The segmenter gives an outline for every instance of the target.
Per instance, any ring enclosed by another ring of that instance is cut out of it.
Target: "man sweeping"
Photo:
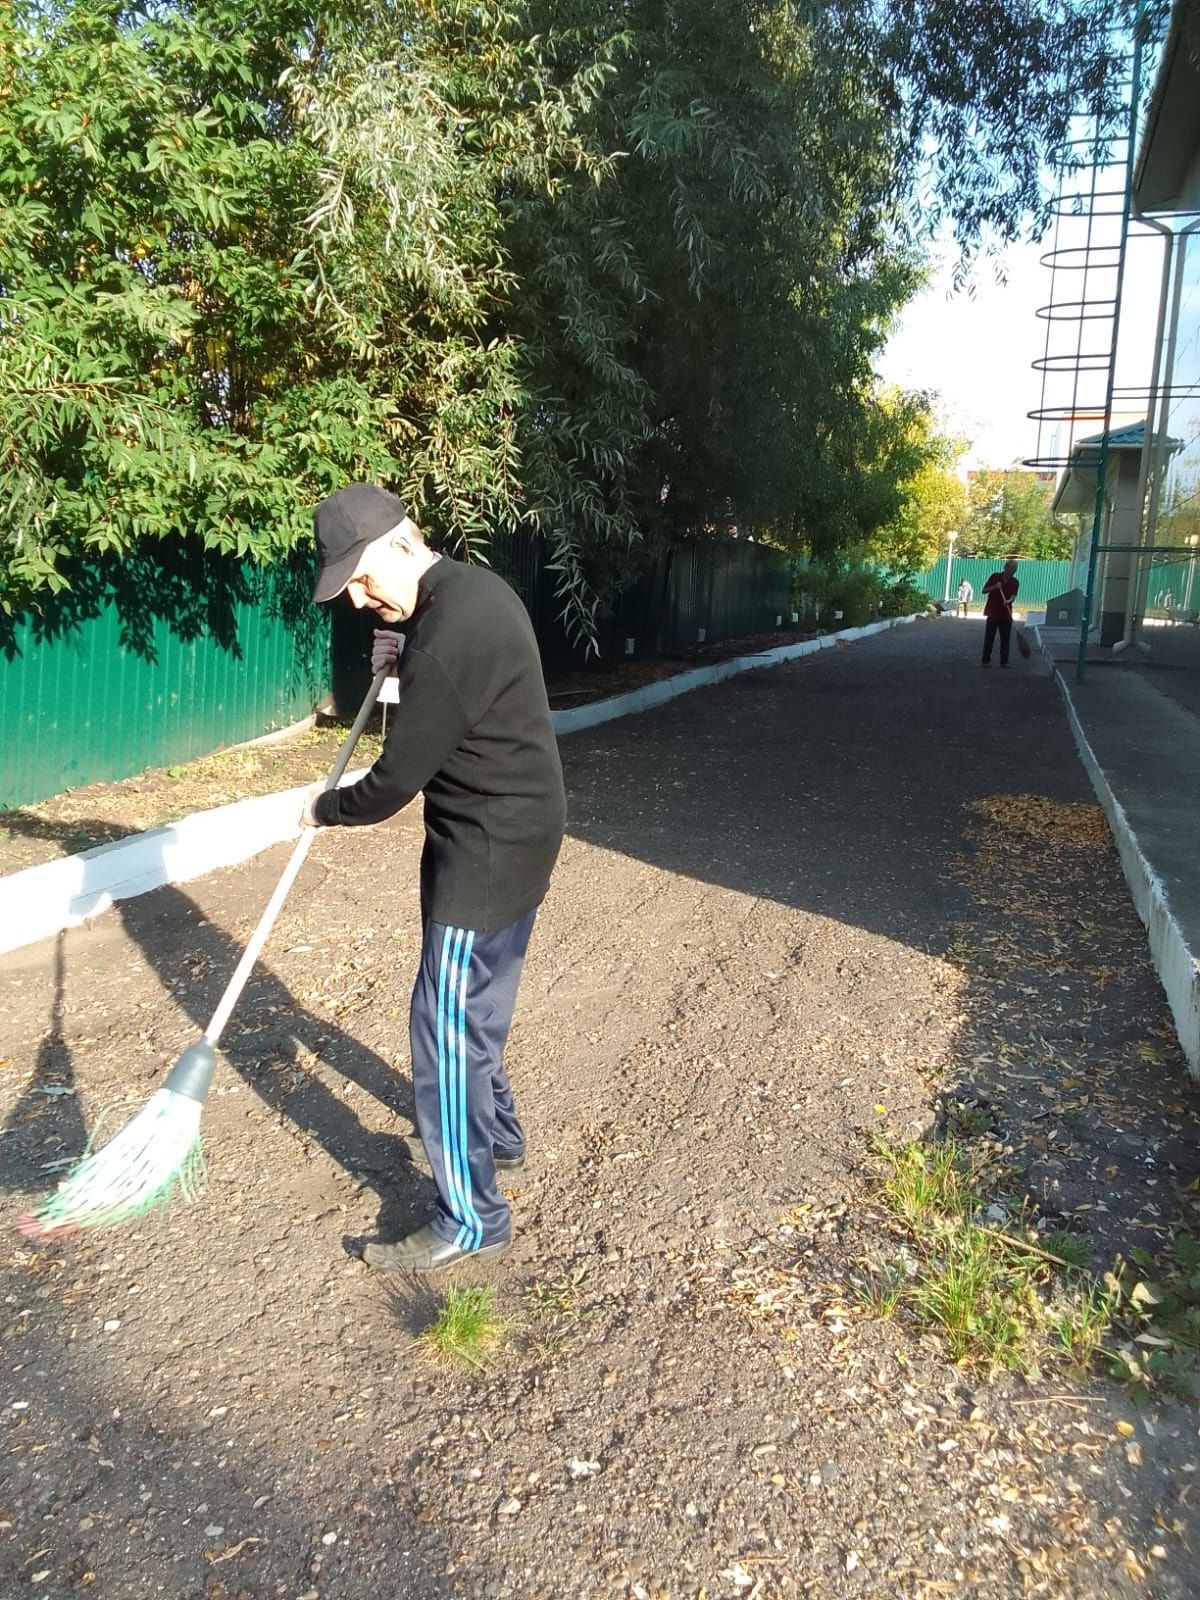
[[[1017,560],[1009,558],[1001,571],[991,574],[983,585],[983,593],[986,597],[984,609],[985,633],[981,665],[986,668],[990,667],[993,647],[998,632],[1000,640],[1000,666],[1006,669],[1009,665],[1010,646],[1013,627],[1013,604],[1020,586],[1016,576]]]
[[[322,502],[314,516],[320,567],[313,600],[326,603],[345,593],[355,607],[373,610],[389,628],[376,630],[371,668],[396,667],[399,707],[378,760],[360,781],[347,788],[309,791],[301,821],[310,826],[356,826],[380,822],[424,794],[425,843],[421,861],[422,952],[410,1010],[412,1078],[417,1123],[439,1196],[431,1222],[404,1239],[366,1245],[363,1259],[378,1268],[430,1272],[501,1253],[511,1242],[511,1214],[497,1182],[497,1169],[522,1166],[526,1142],[502,1059],[526,950],[562,841],[566,821],[563,778],[533,627],[520,599],[496,574],[434,554],[396,496],[371,485],[351,485]]]

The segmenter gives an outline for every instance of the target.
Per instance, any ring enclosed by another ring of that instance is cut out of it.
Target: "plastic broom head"
[[[117,1226],[170,1203],[174,1197],[193,1202],[203,1189],[205,1172],[199,1133],[203,1099],[212,1075],[214,1051],[205,1040],[185,1051],[164,1085],[116,1136],[99,1148],[90,1149],[57,1190],[35,1212],[20,1219],[19,1230],[27,1237],[47,1237],[84,1229]]]

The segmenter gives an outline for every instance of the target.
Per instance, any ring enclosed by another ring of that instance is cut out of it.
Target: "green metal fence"
[[[123,778],[151,766],[170,765],[268,732],[307,716],[328,686],[328,620],[310,601],[312,571],[305,561],[263,571],[196,550],[175,548],[166,553],[77,572],[70,590],[49,602],[41,615],[23,619],[0,632],[0,807],[21,806],[87,783]]]
[[[598,620],[598,654],[589,658],[604,665],[633,657],[682,655],[694,652],[702,634],[707,643],[770,631],[788,612],[792,588],[792,562],[778,549],[746,540],[721,539],[710,541],[687,541],[643,557],[635,576],[602,606]],[[495,565],[522,597],[533,619],[547,673],[558,673],[586,663],[583,650],[569,641],[560,620],[561,606],[547,548],[542,540],[522,533],[495,550]]]
[[[0,807],[21,806],[91,782],[120,780],[148,767],[168,766],[274,730],[307,715],[332,684],[339,708],[356,708],[366,687],[372,621],[335,606],[332,616],[311,604],[311,560],[305,557],[266,572],[181,545],[162,548],[75,572],[70,590],[48,602],[42,613],[0,628]],[[770,631],[787,612],[791,588],[790,564],[777,550],[743,541],[697,543],[658,553],[602,608],[598,628],[599,656],[589,655],[565,633],[546,546],[523,534],[496,548],[496,565],[521,594],[532,614],[548,675],[645,656],[693,654],[703,632],[709,644],[733,636]]]
[[[1019,561],[1017,575],[1020,587],[1017,605],[1019,609],[1044,609],[1048,600],[1067,591],[1070,587],[1071,561],[1028,561]],[[982,587],[987,578],[1002,567],[1003,562],[999,559],[954,557],[950,576],[951,599],[964,577],[972,584],[976,604],[981,603]],[[935,601],[941,601],[946,593],[946,574],[947,558],[943,555],[934,566],[917,580],[918,585]]]
[[[70,591],[48,603],[44,613],[0,630],[0,807],[28,804],[71,787],[123,778],[150,766],[169,766],[287,725],[308,714],[332,684],[339,709],[356,709],[367,686],[371,617],[354,616],[347,607],[317,608],[311,605],[311,557],[302,557],[266,572],[189,547],[165,546],[161,550],[75,573]],[[589,655],[564,632],[546,545],[536,536],[521,534],[496,543],[493,564],[520,594],[532,616],[548,676],[645,657],[686,657],[728,638],[770,633],[789,616],[799,563],[768,547],[743,540],[692,542],[644,556],[634,577],[610,595],[598,618],[599,655]],[[1038,608],[1069,585],[1070,562],[1021,562],[1021,604]],[[969,578],[977,598],[996,561],[955,559],[950,583]],[[918,581],[933,600],[943,598],[945,558]]]

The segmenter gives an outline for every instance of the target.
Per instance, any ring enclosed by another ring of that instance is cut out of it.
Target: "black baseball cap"
[[[313,592],[313,602],[330,602],[339,595],[353,576],[364,549],[371,543],[403,522],[407,515],[404,504],[390,492],[371,484],[351,484],[319,503],[314,515],[314,530],[321,567]]]

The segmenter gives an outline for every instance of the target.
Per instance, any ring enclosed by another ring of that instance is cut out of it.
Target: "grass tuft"
[[[888,1169],[883,1182],[883,1192],[891,1208],[912,1228],[920,1229],[938,1221],[968,1216],[978,1205],[974,1160],[953,1141],[932,1145],[914,1142],[901,1146],[893,1146],[881,1137],[874,1141],[874,1151]]]
[[[1076,1235],[1058,1234],[1039,1240],[1030,1227],[1028,1238],[988,1225],[983,1219],[985,1195],[993,1188],[995,1174],[985,1155],[956,1141],[894,1145],[877,1138],[873,1150],[880,1163],[880,1191],[887,1208],[904,1227],[907,1238],[899,1269],[873,1271],[860,1288],[860,1296],[877,1316],[903,1312],[920,1330],[940,1337],[955,1363],[984,1374],[1013,1368],[1033,1377],[1038,1371],[1048,1318],[1046,1296],[1064,1275],[1072,1279],[1084,1264],[1086,1246]],[[1091,1325],[1084,1308],[1076,1308],[1071,1326],[1064,1320],[1059,1336],[1064,1349],[1084,1349]],[[1064,1299],[1059,1315],[1068,1318],[1068,1303]]]
[[[936,1250],[929,1251],[910,1292],[909,1302],[922,1324],[942,1334],[954,1362],[991,1371],[1008,1368],[1030,1371],[1034,1363],[1031,1335],[1037,1319],[1026,1272],[1013,1265],[1010,1256],[987,1230],[967,1223],[944,1233]]]
[[[513,1321],[497,1317],[493,1308],[494,1290],[489,1284],[458,1289],[451,1289],[433,1322],[418,1336],[418,1346],[427,1358],[439,1364],[460,1362],[481,1371],[489,1368],[492,1359]]]
[[[1110,1334],[1121,1296],[1108,1285],[1092,1283],[1078,1287],[1070,1297],[1051,1306],[1047,1314],[1047,1323],[1054,1340],[1057,1353],[1067,1364],[1073,1375],[1081,1379],[1087,1376],[1098,1357],[1102,1356],[1106,1337]]]
[[[527,1335],[530,1348],[544,1361],[552,1363],[569,1352],[582,1325],[592,1314],[584,1307],[584,1292],[587,1267],[583,1266],[551,1280],[535,1279],[525,1290],[525,1303],[528,1314]]]
[[[872,1315],[882,1319],[891,1317],[902,1302],[905,1292],[905,1275],[902,1269],[896,1267],[868,1268],[866,1276],[855,1284],[856,1296]]]
[[[1060,1229],[1047,1231],[1042,1240],[1045,1248],[1077,1271],[1086,1271],[1092,1266],[1092,1242],[1080,1234]]]

